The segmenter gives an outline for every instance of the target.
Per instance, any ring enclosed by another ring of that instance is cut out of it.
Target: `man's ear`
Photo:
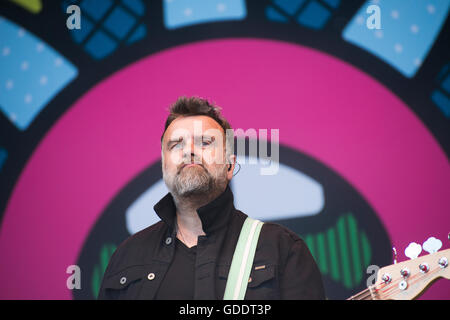
[[[236,162],[236,156],[233,154],[228,157],[227,168],[227,177],[230,181],[233,176],[233,174]]]

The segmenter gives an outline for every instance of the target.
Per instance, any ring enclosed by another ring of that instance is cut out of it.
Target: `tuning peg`
[[[421,252],[422,250],[422,249],[421,245],[414,242],[411,242],[405,250],[405,254],[408,258],[413,259],[417,258]]]
[[[431,254],[437,252],[442,246],[442,241],[439,240],[434,237],[430,237],[424,242],[422,247],[423,249],[424,250]]]
[[[396,264],[397,262],[397,251],[395,247],[392,248],[393,254],[393,263]]]

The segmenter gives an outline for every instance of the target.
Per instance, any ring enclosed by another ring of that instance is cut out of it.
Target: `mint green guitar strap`
[[[260,232],[263,224],[263,222],[247,217],[244,223],[234,252],[232,261],[227,280],[224,297],[224,300],[242,300],[244,299],[256,249]]]

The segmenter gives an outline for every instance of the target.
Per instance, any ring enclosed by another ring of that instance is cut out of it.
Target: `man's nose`
[[[190,156],[191,163],[201,163],[201,162],[200,158],[195,155],[195,153],[191,153],[191,158]]]
[[[184,151],[183,149],[183,157],[187,163],[201,163],[201,158],[200,154],[202,150],[200,149],[202,148],[196,148],[195,144],[194,139],[190,139],[190,142],[185,145],[186,147]]]

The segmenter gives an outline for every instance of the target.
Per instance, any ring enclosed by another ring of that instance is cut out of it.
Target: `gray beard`
[[[176,174],[173,180],[173,192],[180,197],[187,197],[195,195],[200,195],[205,194],[213,190],[215,186],[215,180],[213,176],[202,167],[196,167],[183,168],[178,174]]]
[[[218,171],[212,174],[203,167],[196,167],[185,168],[173,175],[168,175],[163,171],[163,179],[170,192],[176,197],[181,198],[196,198],[213,197],[224,190],[227,184],[226,173],[226,168]]]

